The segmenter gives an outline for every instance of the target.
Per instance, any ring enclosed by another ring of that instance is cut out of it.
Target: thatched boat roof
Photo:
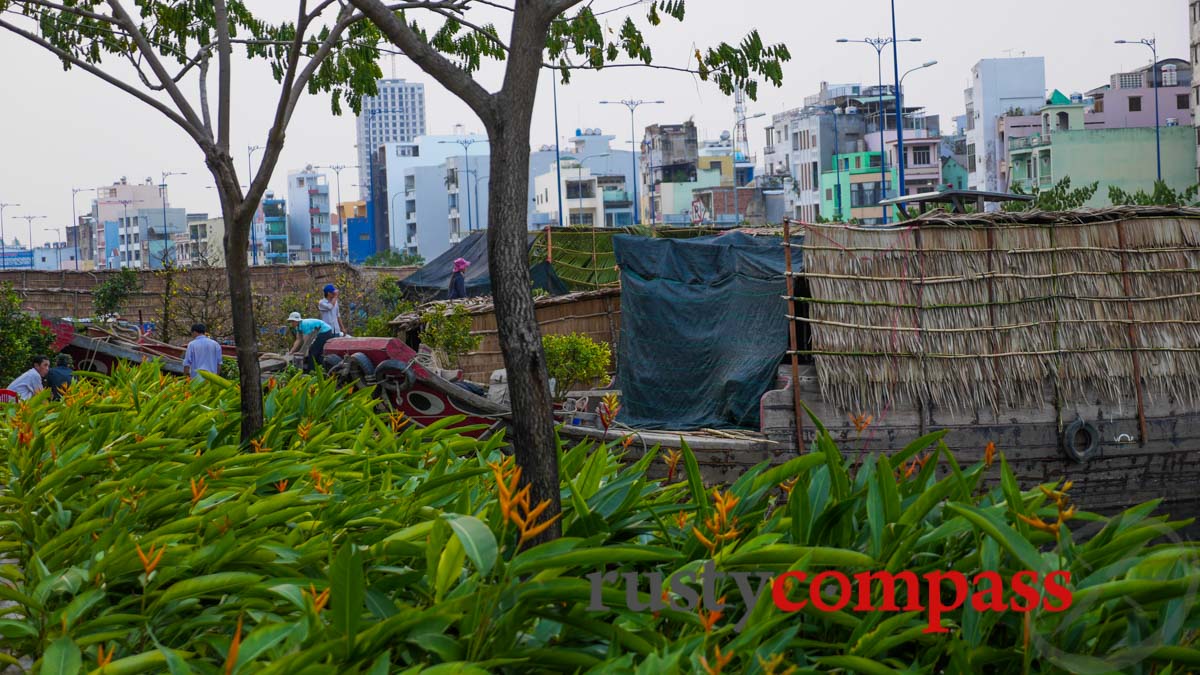
[[[474,315],[494,312],[494,304],[491,295],[453,300],[431,302],[419,306],[412,311],[397,316],[388,324],[401,331],[420,327],[421,317],[440,306],[447,315],[458,305],[464,306],[469,314]],[[539,308],[590,299],[621,295],[619,286],[592,291],[584,291],[555,296],[546,296],[535,298],[535,308]]]
[[[893,227],[850,227],[843,225],[800,225],[804,266],[797,296],[808,303],[811,347],[824,396],[843,407],[864,412],[883,411],[899,403],[923,403],[958,411],[1043,406],[1054,400],[1093,400],[1125,405],[1135,397],[1135,370],[1139,370],[1146,396],[1195,401],[1200,397],[1200,250],[1200,209],[1131,206],[1057,213],[1031,211],[982,214],[930,213]]]

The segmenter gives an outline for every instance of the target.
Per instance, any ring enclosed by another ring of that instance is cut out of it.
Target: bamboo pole
[[[803,432],[803,421],[800,388],[798,355],[797,330],[795,321],[789,321],[789,342],[791,349],[791,365],[794,413],[797,441],[797,454],[803,453],[805,448]],[[785,255],[786,283],[786,289],[790,304],[794,302],[795,293],[792,273],[792,255],[790,246],[784,246]],[[790,218],[783,218],[783,237],[785,245],[790,243]]]
[[[1144,399],[1141,374],[1140,359],[1137,350],[1131,353],[1136,396],[1139,427],[1139,446],[1144,447],[1147,440],[1147,428],[1144,407]],[[1123,253],[1120,257],[1122,272],[1123,289],[1126,297],[1132,296],[1132,289],[1130,277],[1124,273],[1128,272],[1128,260]],[[1116,224],[1119,245],[1122,249],[1126,249],[1124,222],[1119,220]],[[1128,339],[1130,348],[1136,348],[1138,343],[1136,338],[1133,324],[1127,324]],[[1125,303],[1126,311],[1128,319],[1133,320],[1133,304]]]

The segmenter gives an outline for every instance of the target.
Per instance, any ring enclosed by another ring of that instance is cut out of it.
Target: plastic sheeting
[[[706,428],[759,428],[760,398],[771,386],[788,346],[784,250],[781,238],[734,233],[686,240],[653,239],[626,235],[615,236],[614,247],[622,278],[620,345],[618,351],[618,386],[623,394],[619,421],[632,427],[683,430]],[[797,255],[792,262],[799,269]]]
[[[472,263],[465,272],[467,296],[491,295],[492,289],[488,257],[486,231],[477,231],[467,237],[409,277],[398,282],[401,288],[422,301],[447,299],[454,260],[461,257]],[[543,262],[530,267],[534,288],[542,288],[552,295],[565,294],[568,290],[551,266]],[[533,236],[528,238],[528,244],[532,246]]]

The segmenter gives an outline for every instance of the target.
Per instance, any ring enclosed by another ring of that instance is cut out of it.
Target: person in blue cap
[[[319,315],[320,319],[330,326],[333,330],[335,334],[340,336],[343,332],[340,325],[339,314],[339,290],[332,284],[327,284],[323,290],[324,297],[318,302]]]

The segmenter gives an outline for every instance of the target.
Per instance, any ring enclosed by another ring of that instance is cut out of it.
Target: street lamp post
[[[734,208],[735,226],[740,225],[742,221],[740,212],[738,194],[739,183],[737,167],[738,151],[736,144],[737,127],[749,119],[762,118],[766,113],[758,113],[749,117],[743,116],[735,120],[735,125],[734,138],[730,139],[733,144],[731,157],[733,161],[733,186]]]
[[[76,210],[75,197],[79,192],[94,191],[96,188],[76,188],[72,187],[72,224],[75,228],[76,234],[76,244],[75,265],[76,271],[79,271],[79,260],[81,256],[81,229],[77,219]]]
[[[62,232],[61,228],[47,228],[47,229],[56,233],[55,246],[54,246],[56,253],[56,271],[61,271],[61,249],[62,247],[57,244],[61,244],[65,245],[65,241],[61,241],[62,237]]]
[[[579,191],[579,206],[581,213],[581,218],[582,220],[583,202],[582,179],[582,173],[583,163],[589,159],[610,156],[610,153],[600,153],[586,156],[577,162],[577,188]],[[594,220],[592,225],[593,229],[596,225]]]
[[[336,209],[338,216],[338,236],[339,244],[342,248],[343,260],[348,259],[348,243],[349,239],[348,230],[343,220],[341,209],[342,197],[340,190],[340,171],[349,168],[361,168],[357,165],[323,165],[314,168],[323,168],[335,171],[338,194],[338,203]],[[342,240],[344,233],[345,239],[344,246]]]
[[[167,185],[166,180],[169,176],[180,175],[187,175],[186,172],[164,172],[162,174],[162,184],[160,185],[161,191],[163,211],[163,237],[164,249],[162,259],[162,264],[164,268],[170,263],[169,254],[169,239],[168,235],[169,229],[167,225],[167,203],[166,199]]]
[[[265,146],[253,145],[255,146],[248,146],[248,169],[247,180],[248,184],[253,184],[252,156],[253,152],[264,149]],[[252,264],[258,266],[257,249],[257,242],[255,234],[253,222],[251,222],[250,234],[252,253]]]
[[[1116,40],[1114,44],[1140,44],[1151,48],[1153,61],[1151,68],[1151,74],[1154,92],[1155,106],[1155,127],[1156,149],[1157,181],[1162,182],[1161,159],[1160,119],[1158,90],[1161,70],[1158,63],[1155,37],[1130,41],[1124,40]]]
[[[17,203],[0,203],[0,269],[6,269],[6,245],[3,224],[3,212],[6,207],[15,206],[21,206]]]
[[[937,64],[938,60],[932,60],[924,63],[907,71],[899,78],[896,91],[897,107],[897,124],[898,138],[902,138],[902,117],[900,112],[903,107],[903,80],[909,74],[918,70],[925,69]],[[898,196],[902,195],[907,193],[904,175],[905,157],[902,141],[898,142],[898,154],[897,158],[898,174]]]
[[[611,101],[603,100],[598,102],[602,104],[618,104],[626,106],[630,110],[631,120],[631,139],[633,194],[633,216],[634,224],[639,223],[638,216],[638,185],[639,181],[637,161],[637,152],[638,142],[636,138],[636,129],[634,119],[635,110],[639,106],[645,104],[665,104],[664,100],[655,100],[651,101],[625,99],[618,101]]]
[[[444,144],[455,143],[461,145],[464,149],[464,162],[463,173],[470,171],[469,160],[469,147],[476,142],[488,142],[486,139],[482,140],[472,138],[468,138],[452,140],[453,141],[440,140],[439,143]],[[471,198],[469,186],[464,187],[467,197],[468,233],[473,229],[473,223],[471,217]],[[463,181],[459,181],[459,185],[463,185]]]
[[[29,235],[28,247],[30,252],[31,264],[31,269],[33,269],[34,263],[33,256],[34,244],[33,246],[32,225],[32,221],[36,219],[44,219],[47,217],[43,215],[25,215],[16,217],[27,220]]]
[[[389,227],[393,230],[395,230],[395,225],[394,221],[395,217],[395,199],[405,193],[398,191],[392,197],[390,201],[389,218]],[[347,246],[349,241],[349,237],[347,234]],[[378,241],[375,246],[378,250]],[[339,220],[340,218],[340,205],[339,207]],[[348,250],[347,253],[347,259],[348,261]]]
[[[885,47],[893,42],[893,38],[883,38],[878,37],[855,40],[842,38],[837,40],[838,43],[862,43],[873,47],[877,53],[878,95],[880,138],[881,168],[881,177],[880,188],[885,197],[887,180],[885,130],[886,124],[886,115],[883,98],[882,63],[882,51]],[[920,42],[922,38],[908,38],[900,41],[907,42]],[[887,224],[887,209],[885,208],[883,214],[883,224]]]

